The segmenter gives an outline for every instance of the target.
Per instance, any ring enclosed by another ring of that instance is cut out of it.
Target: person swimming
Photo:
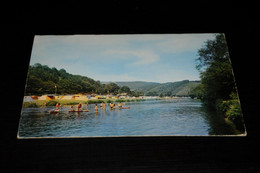
[[[96,103],[95,108],[95,112],[98,112],[98,105]]]

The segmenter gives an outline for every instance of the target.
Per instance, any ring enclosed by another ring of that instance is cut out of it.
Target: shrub
[[[106,103],[112,103],[112,100],[107,100]]]
[[[77,102],[67,102],[66,105],[76,105],[80,103]]]
[[[218,100],[217,103],[216,108],[217,106],[217,110],[221,111],[226,117],[228,119],[232,121],[236,126],[239,130],[243,130],[243,124],[244,124],[243,120],[241,107],[238,99],[231,99],[233,100],[221,101],[223,100]]]
[[[105,102],[102,100],[88,100],[86,103],[88,102],[89,104],[93,104]]]
[[[38,107],[36,103],[34,102],[23,102],[22,108],[23,106],[23,108],[34,107]]]
[[[57,106],[55,105],[59,102],[52,100],[46,103],[48,104],[45,105],[50,106]]]
[[[240,105],[238,101],[233,101],[232,104],[229,105],[229,109],[226,111],[226,115],[229,120],[234,121],[239,120],[237,119],[242,119],[242,111]]]

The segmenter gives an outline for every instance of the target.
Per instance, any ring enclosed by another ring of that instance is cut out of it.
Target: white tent
[[[72,100],[74,95],[66,95],[62,98],[60,99],[62,100]]]
[[[34,99],[33,100],[31,96],[24,96],[24,97],[23,101],[26,102],[36,101]]]

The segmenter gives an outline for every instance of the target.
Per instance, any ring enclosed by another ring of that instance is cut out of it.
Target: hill
[[[195,81],[191,81],[187,80],[176,82],[161,83],[151,82],[136,81],[130,82],[103,82],[97,81],[86,76],[74,75],[67,73],[65,69],[58,70],[54,67],[50,69],[48,66],[37,63],[29,67],[26,87],[25,94],[28,95],[57,94],[70,94],[85,93],[108,94],[106,93],[115,94],[127,92],[129,96],[135,96],[143,95],[152,96],[156,96],[160,95],[167,96],[188,96],[190,90],[198,85],[201,82]]]
[[[128,82],[114,82],[121,87],[123,86],[127,86],[133,91],[141,91],[149,89],[151,86],[151,88],[156,86],[159,85],[160,85],[160,83],[152,82],[136,81],[132,81]]]
[[[95,80],[85,76],[78,75],[74,75],[67,73],[65,69],[58,70],[54,67],[50,68],[46,65],[42,65],[37,63],[29,67],[25,92],[26,95],[31,95],[54,94],[66,94],[89,93],[96,93],[100,94],[111,93],[117,94],[120,87],[114,83],[107,84],[103,84],[99,81],[95,81]]]
[[[124,86],[128,86],[131,90],[143,92],[145,95],[150,96],[160,95],[161,94],[165,96],[188,96],[190,91],[190,90],[194,88],[200,84],[200,81],[196,81],[182,80],[184,81],[172,82],[163,83],[147,82],[138,81],[128,82],[114,82],[121,87]]]

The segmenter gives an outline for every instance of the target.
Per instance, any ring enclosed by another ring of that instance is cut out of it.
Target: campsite
[[[32,107],[43,107],[45,103],[48,106],[55,106],[57,102],[63,105],[76,105],[80,103],[87,104],[85,103],[94,104],[105,102],[103,103],[120,102],[135,102],[147,100],[152,99],[159,99],[159,97],[144,97],[146,96],[140,97],[133,97],[127,96],[125,95],[124,97],[109,95],[97,95],[93,94],[87,95],[82,95],[78,94],[74,95],[53,95],[49,94],[51,95],[35,96],[24,96],[23,104],[23,108]]]
[[[193,136],[224,135],[246,135],[242,112],[229,57],[227,45],[224,34],[217,33],[215,34],[181,34],[149,35],[90,35],[58,36],[35,36],[27,78],[18,135],[20,138],[35,137],[52,137],[135,136],[154,136],[189,135]],[[117,105],[110,108],[110,103]],[[130,109],[119,109],[125,106]],[[106,109],[101,105],[106,103]],[[82,112],[78,109],[82,105]],[[122,107],[120,102],[125,103]]]

